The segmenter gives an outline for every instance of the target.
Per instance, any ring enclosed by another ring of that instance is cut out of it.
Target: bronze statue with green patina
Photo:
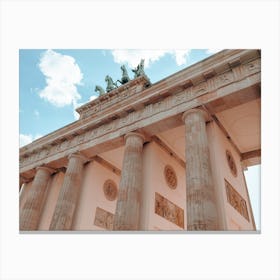
[[[132,69],[132,72],[134,72],[134,78],[141,77],[139,76],[144,76],[148,81],[147,86],[150,85],[150,81],[146,74],[145,75],[144,68],[144,59],[141,59],[140,64],[138,64],[138,66],[134,69]]]
[[[118,83],[119,81],[122,85],[130,81],[130,79],[127,72],[125,65],[122,65],[121,68],[122,72],[122,76],[121,80],[117,80]]]
[[[117,87],[116,83],[114,83],[112,78],[108,75],[106,75],[105,80],[107,83],[106,91],[109,92],[115,89],[116,87],[117,89]]]
[[[96,85],[95,89],[96,90],[94,91],[99,93],[99,96],[106,94],[105,93],[104,89],[100,86],[98,85]]]
[[[134,78],[136,78],[142,76],[142,75],[145,76],[144,67],[144,59],[141,59],[140,64],[139,63],[135,69],[131,69],[133,70],[131,71],[135,73]]]

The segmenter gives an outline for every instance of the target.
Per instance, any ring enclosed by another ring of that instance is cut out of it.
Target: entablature
[[[133,128],[138,129],[146,125],[182,112],[188,108],[192,108],[219,98],[224,95],[230,94],[234,90],[239,90],[260,83],[260,53],[256,50],[226,50],[170,76],[149,87],[145,87],[146,81],[144,77],[140,77],[76,109],[81,115],[80,119],[54,132],[47,135],[20,149],[20,170],[25,171],[36,166],[40,163],[48,163],[60,156],[65,156],[77,148],[86,149],[91,145],[96,145],[108,140],[120,137]],[[111,137],[103,137],[109,133]],[[101,103],[104,110],[100,109]]]

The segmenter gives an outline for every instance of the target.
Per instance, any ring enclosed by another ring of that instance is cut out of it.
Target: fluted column
[[[199,109],[193,109],[183,113],[183,120],[185,123],[186,133],[185,137],[186,143],[185,151],[186,159],[186,182],[187,204],[187,230],[218,230],[218,224],[217,209],[210,165],[210,159],[207,136],[206,129],[206,112]]]
[[[113,230],[139,230],[140,206],[141,195],[142,187],[142,154],[144,138],[140,133],[128,133],[125,137],[125,148],[119,190],[117,205],[114,219],[114,223]]]
[[[46,167],[37,167],[36,174],[27,198],[21,211],[20,212],[20,230],[36,230],[38,227],[40,217],[43,206],[44,198],[47,186],[49,180],[51,175],[54,171],[53,169]]]
[[[83,165],[87,159],[81,154],[77,153],[70,155],[67,169],[65,175],[64,179],[53,216],[50,227],[50,230],[70,230],[71,228],[73,218],[79,196],[82,181],[82,177]]]
[[[22,176],[20,176],[19,181],[19,208],[21,209],[23,205],[22,204],[23,196],[25,195],[26,185],[30,180],[27,179]]]
[[[21,191],[21,189],[23,185],[23,184],[28,183],[29,180],[21,175],[19,177],[19,191]]]

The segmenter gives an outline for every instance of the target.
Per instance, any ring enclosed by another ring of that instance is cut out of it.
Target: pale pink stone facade
[[[148,87],[144,77],[140,77],[117,89],[110,93],[110,101],[103,97],[96,101],[92,101],[78,109],[81,116],[79,120],[22,148],[20,152],[20,176],[24,179],[20,194],[20,230],[82,230],[86,231],[99,230],[177,230],[255,230],[255,225],[243,171],[245,167],[260,161],[260,54],[258,50],[226,50]],[[116,198],[108,199],[109,192],[117,192]],[[104,190],[105,183],[112,181],[111,189]],[[167,165],[171,171],[166,175]],[[229,163],[227,153],[232,156]]]

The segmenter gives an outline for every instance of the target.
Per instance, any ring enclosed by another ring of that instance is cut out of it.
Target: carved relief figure
[[[246,219],[249,221],[249,217],[247,207],[246,202],[238,192],[225,180],[225,184],[227,196],[227,199],[231,206],[237,211]]]
[[[241,212],[244,217],[248,220],[249,220],[249,217],[247,207],[246,202],[243,198],[240,203]]]
[[[176,189],[177,185],[177,179],[176,174],[174,170],[170,165],[166,165],[164,171],[165,179],[168,185],[171,189]]]
[[[118,191],[116,184],[111,180],[110,179],[106,181],[105,182],[103,186],[103,189],[105,197],[110,201],[112,201],[116,199]]]
[[[114,215],[111,213],[101,208],[97,207],[95,216],[94,225],[98,226],[105,229],[111,230],[113,229],[113,225]]]
[[[234,176],[237,176],[237,168],[234,160],[232,155],[230,151],[227,150],[226,152],[226,156],[229,168],[230,168],[231,172]]]
[[[169,221],[177,225],[182,228],[184,228],[184,210],[173,203],[159,194],[160,193],[155,193],[155,213]]]

